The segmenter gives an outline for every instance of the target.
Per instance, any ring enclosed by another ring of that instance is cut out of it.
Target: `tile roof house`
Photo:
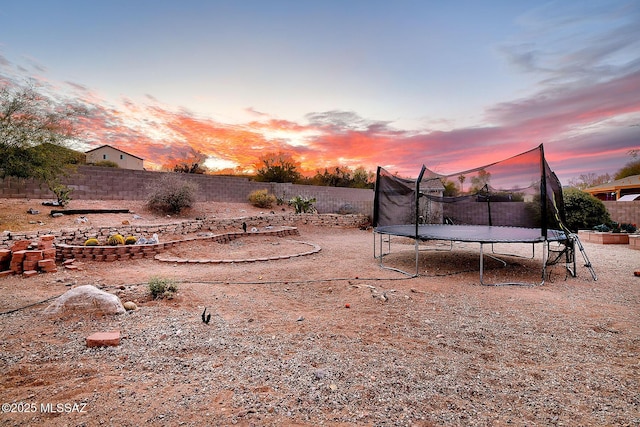
[[[123,169],[144,170],[143,164],[144,159],[118,149],[109,145],[104,145],[86,152],[86,163],[93,164],[103,161],[111,161],[116,163],[119,167]]]
[[[589,193],[601,200],[618,200],[623,196],[629,194],[640,194],[640,175],[634,175],[607,183],[587,188],[582,191]]]

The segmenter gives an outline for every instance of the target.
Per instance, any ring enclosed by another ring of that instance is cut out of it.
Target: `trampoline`
[[[448,241],[452,250],[454,242],[478,243],[480,247],[479,262],[480,283],[484,285],[532,285],[520,282],[498,283],[486,283],[484,279],[484,246],[490,244],[494,255],[493,245],[498,243],[515,244],[531,244],[534,258],[536,244],[542,244],[542,276],[539,285],[544,284],[547,265],[556,263],[564,257],[565,266],[572,276],[576,275],[575,247],[578,246],[592,275],[593,279],[597,279],[578,237],[564,225],[564,207],[561,184],[544,159],[543,145],[534,149],[505,160],[455,174],[443,175],[435,173],[423,166],[416,180],[400,178],[379,167],[376,179],[374,210],[374,256],[379,259],[381,267],[415,276],[419,276],[419,242],[424,241]],[[414,274],[383,264],[384,257],[391,253],[391,236],[410,238],[415,241],[416,270]],[[486,255],[506,265],[506,261],[491,254]],[[384,251],[385,235],[389,250]],[[555,259],[550,259],[550,253],[556,254]],[[556,244],[552,250],[551,243]]]

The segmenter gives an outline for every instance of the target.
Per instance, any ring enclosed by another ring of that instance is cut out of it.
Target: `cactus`
[[[133,236],[127,236],[124,242],[125,245],[132,245],[136,244],[137,240],[137,238]]]
[[[115,234],[115,235],[110,236],[107,241],[107,244],[111,246],[124,245],[125,241],[123,236],[119,234]]]
[[[90,238],[86,240],[84,244],[86,246],[98,246],[99,244],[99,242],[97,238]]]

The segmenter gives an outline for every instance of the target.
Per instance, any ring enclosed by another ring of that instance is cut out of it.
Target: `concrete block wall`
[[[491,202],[491,214],[492,224],[496,226],[502,225],[513,226],[530,226],[532,220],[531,214],[527,209],[526,203],[522,202]],[[443,212],[444,216],[454,219],[454,223],[463,224],[489,224],[488,206],[486,202],[480,202],[470,201],[458,203],[443,204]]]
[[[621,202],[615,201],[605,201],[603,202],[609,213],[612,220],[621,223],[626,223],[635,224],[640,228],[640,201],[625,201]]]
[[[198,184],[197,201],[204,201],[242,203],[247,202],[249,194],[255,190],[266,189],[273,194],[286,200],[299,195],[306,197],[314,197],[318,200],[314,205],[319,213],[335,213],[342,212],[372,215],[373,209],[374,192],[370,189],[359,189],[298,185],[287,183],[271,183],[255,182],[243,177],[184,174],[182,177]],[[167,172],[141,171],[91,166],[78,166],[75,172],[61,180],[72,189],[71,198],[79,200],[146,200],[148,193],[147,188]],[[20,179],[8,177],[0,181],[0,198],[29,198],[50,199],[55,197],[45,186],[32,179]]]

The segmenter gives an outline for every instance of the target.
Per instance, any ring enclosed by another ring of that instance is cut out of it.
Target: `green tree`
[[[291,183],[299,181],[301,177],[301,173],[297,170],[299,164],[293,159],[291,155],[281,152],[277,153],[271,153],[260,157],[258,165],[255,180],[263,182],[275,182],[280,183],[291,182]]]
[[[615,180],[637,175],[640,175],[640,160],[634,160],[629,162],[614,175]]]
[[[325,168],[322,173],[319,169],[310,181],[311,185],[340,187],[361,188],[373,188],[375,177],[375,173],[367,171],[362,167],[359,167],[354,170],[346,166],[336,166],[329,168]]]
[[[373,188],[374,186],[376,176],[374,172],[368,171],[363,167],[359,167],[354,170],[352,177],[353,176],[351,187],[356,188]]]
[[[164,169],[173,171],[174,172],[196,174],[204,174],[209,170],[204,165],[204,163],[207,159],[207,155],[201,152],[191,148],[190,152],[183,159],[176,159],[164,166]]]
[[[471,180],[472,185],[471,192],[481,192],[487,184],[488,185],[491,179],[491,173],[483,169],[480,169],[477,174],[477,175],[472,177]]]
[[[575,232],[581,229],[590,229],[599,224],[608,224],[611,220],[609,214],[604,204],[598,199],[587,193],[575,188],[568,188],[563,191],[563,197],[567,222],[567,226],[571,231]]]
[[[50,189],[60,186],[59,179],[69,165],[77,164],[82,161],[79,154],[60,147],[69,141],[77,138],[76,125],[79,118],[87,113],[84,108],[68,104],[61,103],[39,93],[31,83],[25,86],[11,86],[7,85],[0,87],[0,178],[11,176],[22,178],[34,178],[47,184]]]
[[[454,181],[442,180],[442,183],[444,187],[443,196],[448,197],[454,197],[458,195],[459,191],[455,182]]]

